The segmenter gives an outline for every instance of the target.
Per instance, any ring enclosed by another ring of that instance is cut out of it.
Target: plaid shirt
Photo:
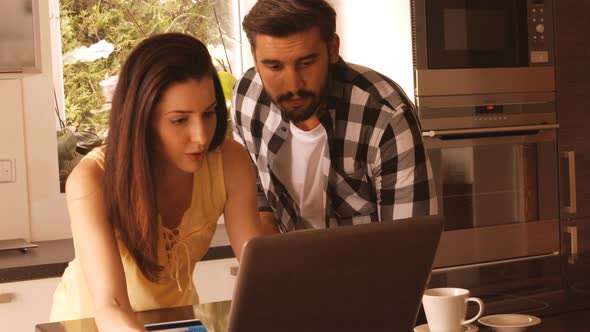
[[[415,216],[437,214],[437,202],[432,172],[421,137],[421,131],[413,110],[413,105],[398,85],[388,78],[368,68],[346,63],[341,58],[332,69],[325,106],[316,113],[327,133],[328,148],[324,156],[330,167],[326,167],[323,175],[326,185],[326,227],[399,219]],[[251,67],[234,87],[232,102],[232,122],[234,139],[246,147],[253,162],[258,167],[258,198],[259,210],[274,212],[280,231],[285,232],[303,227],[298,206],[276,176],[273,168],[278,152],[290,133],[289,124],[264,90],[260,76]]]

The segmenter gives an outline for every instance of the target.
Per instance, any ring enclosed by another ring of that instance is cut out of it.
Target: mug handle
[[[477,302],[479,306],[479,312],[472,318],[468,320],[464,320],[461,324],[462,325],[468,324],[473,322],[479,318],[483,313],[484,309],[484,304],[482,300],[476,297],[470,297],[466,299],[466,302],[472,301],[473,302]]]

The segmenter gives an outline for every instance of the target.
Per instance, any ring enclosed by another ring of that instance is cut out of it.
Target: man
[[[247,71],[234,88],[232,107],[234,138],[245,146],[258,170],[259,209],[263,223],[268,230],[286,232],[296,229],[329,227],[403,218],[437,213],[437,204],[431,169],[425,153],[418,122],[413,113],[413,106],[399,86],[385,76],[365,67],[345,63],[339,56],[339,38],[335,33],[336,12],[325,0],[259,0],[244,18],[243,26],[250,43],[256,67]]]

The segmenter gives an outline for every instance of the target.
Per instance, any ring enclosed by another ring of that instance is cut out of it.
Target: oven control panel
[[[517,104],[495,104],[464,106],[458,106],[418,107],[418,116],[423,130],[438,129],[470,128],[493,127],[521,125],[546,124],[556,123],[555,102],[547,102],[545,103]]]
[[[549,62],[549,45],[550,41],[547,33],[548,27],[547,15],[550,14],[546,9],[544,1],[533,0],[528,3],[527,11],[528,9],[528,36],[529,40],[530,62],[532,64],[545,64]]]

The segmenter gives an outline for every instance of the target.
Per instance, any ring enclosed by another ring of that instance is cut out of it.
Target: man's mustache
[[[301,98],[310,97],[315,97],[315,93],[306,90],[300,89],[295,93],[291,92],[281,95],[276,99],[279,103],[284,101],[287,100],[291,99],[296,96]]]

